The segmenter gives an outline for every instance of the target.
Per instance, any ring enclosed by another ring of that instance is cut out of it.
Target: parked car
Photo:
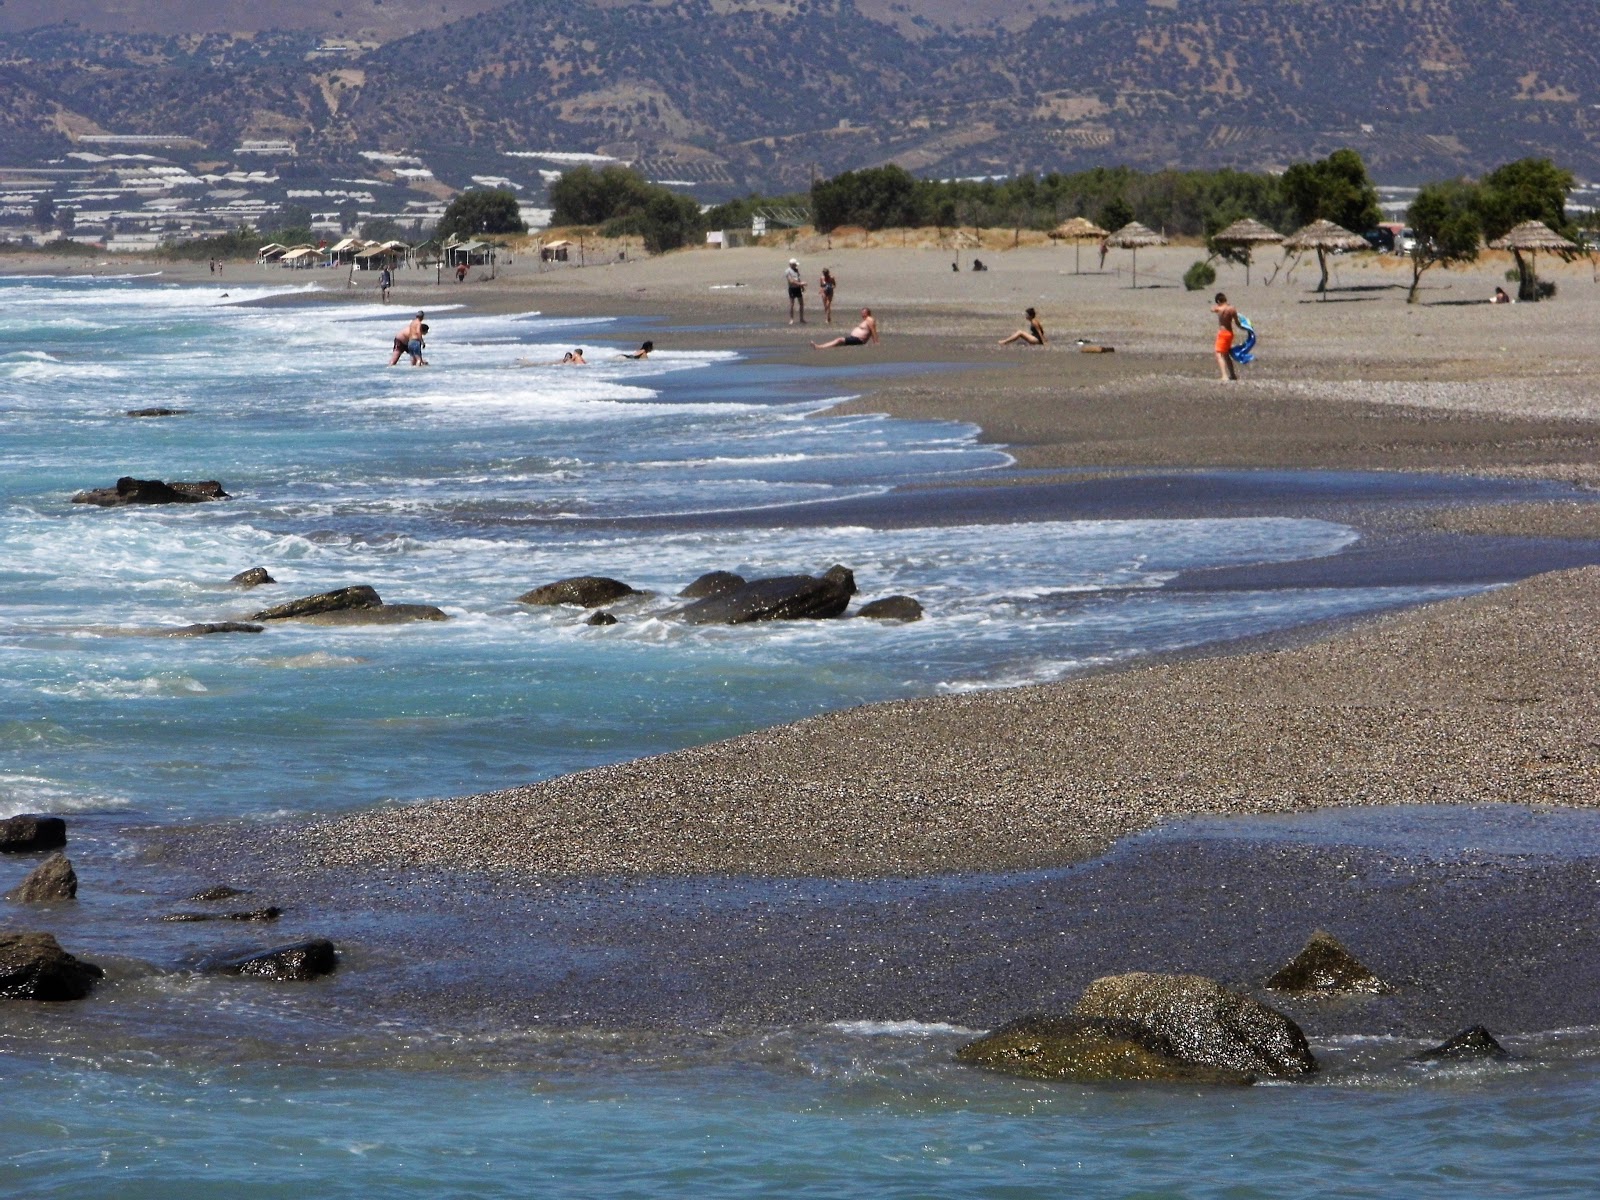
[[[1374,251],[1392,253],[1395,249],[1395,236],[1392,230],[1383,227],[1379,227],[1367,231],[1362,235]]]
[[[1417,236],[1414,229],[1407,227],[1402,229],[1398,242],[1398,252],[1404,254],[1411,254],[1417,246]]]

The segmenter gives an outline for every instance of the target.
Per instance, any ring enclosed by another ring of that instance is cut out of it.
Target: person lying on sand
[[[861,308],[861,319],[849,335],[833,339],[823,343],[812,343],[814,349],[825,349],[863,345],[869,343],[878,344],[880,340],[876,321],[868,307]]]
[[[654,349],[653,341],[646,339],[638,350],[631,352],[625,352],[620,356],[625,359],[640,360],[647,359],[649,355]]]
[[[1034,307],[1029,307],[1024,311],[1028,322],[1028,328],[1018,330],[1008,337],[1000,340],[998,344],[1003,346],[1019,342],[1029,345],[1041,346],[1046,343],[1045,334]]]

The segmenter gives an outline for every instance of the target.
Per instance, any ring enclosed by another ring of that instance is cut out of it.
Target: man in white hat
[[[790,258],[785,274],[789,303],[789,324],[795,324],[798,310],[798,322],[805,325],[804,300],[805,284],[796,258]]]

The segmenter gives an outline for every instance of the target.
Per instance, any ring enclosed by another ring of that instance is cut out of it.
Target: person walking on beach
[[[1019,342],[1029,345],[1042,346],[1046,343],[1044,330],[1034,307],[1029,307],[1024,311],[1028,322],[1027,328],[1018,330],[1008,337],[1000,340],[998,344],[1003,346]]]
[[[1237,373],[1231,353],[1234,337],[1234,330],[1238,323],[1237,309],[1229,303],[1225,294],[1220,292],[1215,295],[1211,312],[1217,315],[1220,327],[1215,338],[1215,352],[1220,374],[1220,382],[1237,381]]]
[[[381,272],[379,282],[381,302],[387,303],[390,289],[392,285],[392,276],[391,271],[387,266]]]
[[[822,300],[826,322],[832,324],[832,306],[837,282],[830,269],[825,267],[822,271],[819,283],[819,290]]]
[[[806,324],[804,312],[804,299],[805,283],[800,271],[798,260],[791,257],[785,275],[789,304],[789,324],[796,323],[797,308],[799,324]]]
[[[880,340],[876,321],[869,308],[863,307],[861,311],[861,319],[850,334],[824,343],[813,343],[813,348],[818,350],[852,346],[859,346],[870,343],[877,344]]]
[[[425,313],[419,310],[409,325],[394,337],[393,352],[389,366],[395,366],[402,355],[409,354],[412,358],[412,366],[422,365],[422,341],[426,328],[423,324]]]

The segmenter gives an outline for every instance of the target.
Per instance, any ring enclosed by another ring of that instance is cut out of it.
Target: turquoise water
[[[1303,516],[949,523],[932,487],[925,524],[839,522],[828,505],[1003,469],[1009,460],[963,425],[817,415],[851,380],[748,363],[729,353],[663,350],[641,365],[612,356],[635,337],[614,323],[433,311],[429,370],[382,369],[400,311],[359,304],[253,304],[292,289],[229,282],[230,295],[148,279],[0,280],[0,664],[0,814],[50,810],[86,822],[80,908],[53,926],[75,945],[113,944],[146,883],[129,874],[114,899],[95,896],[95,853],[116,861],[119,823],[271,817],[477,791],[699,742],[859,702],[1052,679],[1092,665],[1461,591],[1454,587],[1163,591],[1182,570],[1329,556],[1357,540],[1349,526]],[[124,963],[87,1004],[38,1013],[0,1005],[0,1192],[10,1195],[400,1195],[1325,1195],[1384,1188],[1405,1195],[1458,1195],[1511,1159],[1531,1194],[1556,1195],[1580,1174],[1577,1129],[1593,1084],[1579,1067],[1438,1074],[1363,1066],[1370,1049],[1318,1046],[1348,1067],[1327,1085],[1233,1095],[1065,1089],[976,1077],[948,1061],[967,1031],[943,1023],[883,1021],[684,1035],[714,1042],[685,1052],[673,1038],[561,1032],[529,1053],[485,1049],[545,1036],[536,1029],[437,1029],[343,1044],[341,1010],[200,983],[175,952],[159,964]],[[684,628],[667,617],[676,590],[710,568],[760,575],[820,570],[837,561],[853,567],[865,598],[905,591],[921,598],[929,619],[907,627],[848,621],[764,628]],[[353,583],[373,584],[387,600],[439,604],[450,622],[378,629],[274,628],[261,635],[166,641],[149,629],[246,616],[258,606]],[[524,609],[513,598],[534,585],[582,572],[615,575],[654,594],[618,606],[619,626],[592,630],[573,612]],[[179,509],[95,510],[69,497],[123,476],[221,480],[234,500]],[[259,1025],[259,1037],[205,1037],[153,1017],[162,993],[211,1007],[218,1029]],[[532,366],[577,343],[598,363],[585,371]],[[241,595],[227,578],[265,564],[281,585]],[[122,411],[156,404],[190,410],[178,418],[131,420]]]

